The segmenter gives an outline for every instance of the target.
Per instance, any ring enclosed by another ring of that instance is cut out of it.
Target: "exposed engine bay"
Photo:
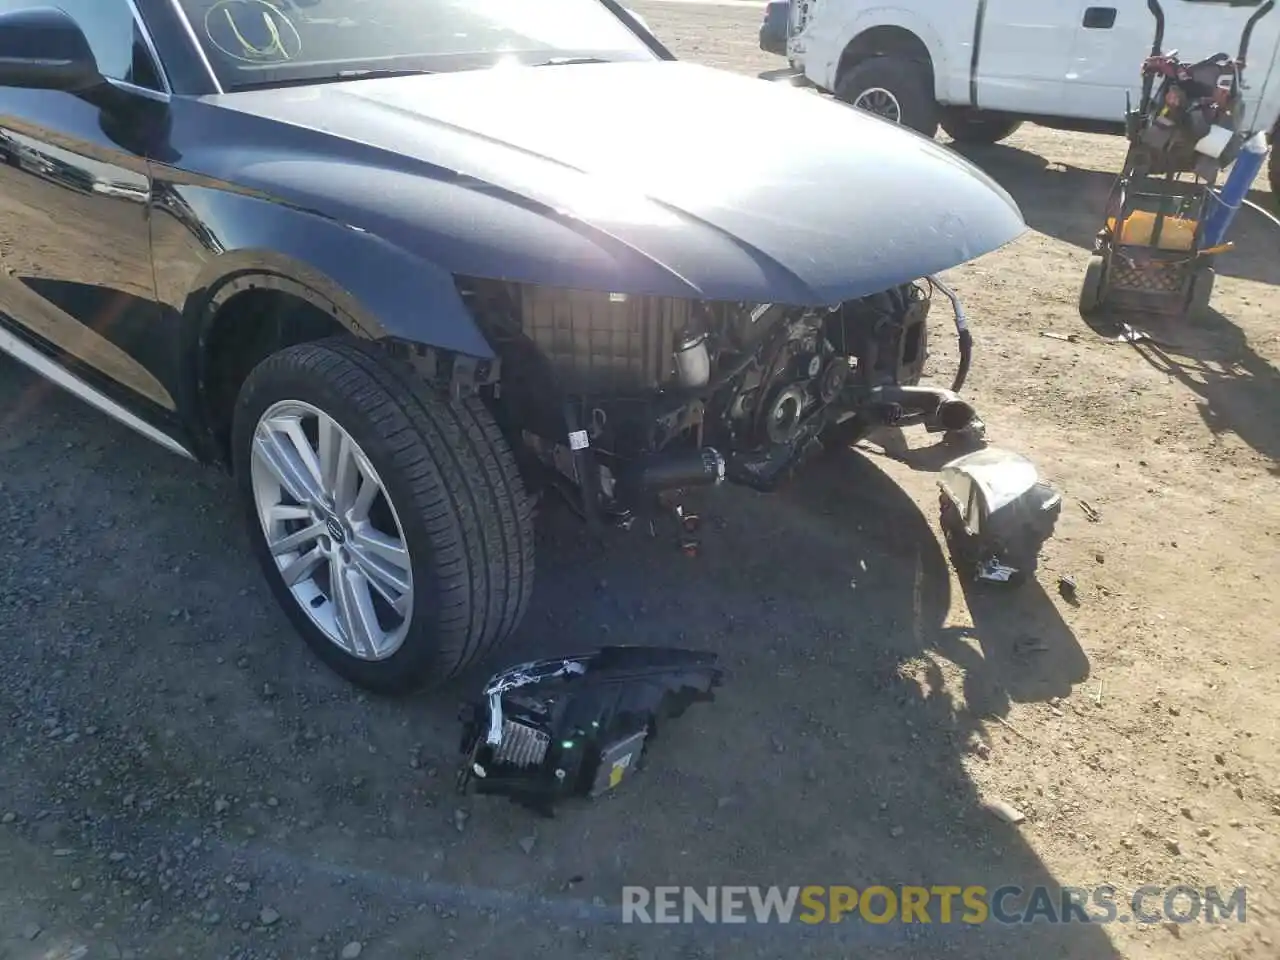
[[[492,281],[464,281],[459,287],[500,358],[501,375],[493,404],[500,423],[526,455],[575,488],[585,517],[625,516],[646,494],[730,479],[759,489],[772,489],[803,458],[831,441],[850,442],[875,426],[921,424],[931,431],[981,433],[982,426],[973,409],[957,395],[970,365],[971,340],[964,311],[954,293],[938,278],[926,278],[870,296],[821,308],[710,302],[554,289]],[[929,347],[928,320],[936,295],[951,302],[959,342],[960,366],[950,388],[920,386]]]

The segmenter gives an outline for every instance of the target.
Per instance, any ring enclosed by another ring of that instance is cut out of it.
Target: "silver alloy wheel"
[[[357,443],[330,416],[305,402],[288,400],[273,404],[258,421],[252,446],[251,477],[255,502],[267,545],[291,594],[319,630],[347,654],[363,660],[382,660],[397,652],[409,628],[413,606],[413,578],[404,530],[380,478]]]
[[[891,91],[880,87],[872,87],[861,92],[854,101],[853,106],[882,117],[894,123],[902,123],[902,113],[899,101]]]

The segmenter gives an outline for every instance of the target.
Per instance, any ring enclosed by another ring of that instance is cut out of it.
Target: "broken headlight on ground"
[[[604,648],[594,654],[524,663],[492,676],[480,700],[463,708],[462,750],[466,758],[457,778],[459,791],[504,795],[549,816],[556,802],[572,796],[595,797],[614,788],[635,769],[663,719],[679,716],[693,702],[711,700],[723,676],[714,654],[671,648],[623,646]]]
[[[980,581],[1017,583],[1034,573],[1041,547],[1052,536],[1061,508],[1061,495],[1040,478],[1034,464],[1021,455],[992,447],[960,457],[944,466],[939,479],[942,529],[959,572]]]

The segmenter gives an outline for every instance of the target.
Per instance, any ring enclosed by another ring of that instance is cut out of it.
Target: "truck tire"
[[[1003,140],[1018,130],[1024,121],[997,114],[988,114],[980,111],[966,110],[948,110],[943,113],[941,121],[942,129],[955,141],[961,143],[994,144]]]
[[[286,348],[266,358],[250,373],[237,398],[233,430],[233,464],[253,547],[275,597],[317,658],[351,682],[376,693],[396,694],[444,682],[489,653],[515,629],[525,612],[535,578],[531,510],[510,450],[486,407],[475,397],[450,400],[417,376],[414,370],[361,340],[335,338]]]
[[[936,135],[939,119],[939,108],[930,85],[928,65],[899,56],[876,56],[858,63],[839,76],[834,92],[837,98],[851,105],[907,126],[929,137]]]

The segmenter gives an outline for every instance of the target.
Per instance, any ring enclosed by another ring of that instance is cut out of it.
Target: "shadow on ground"
[[[1050,161],[1033,152],[1003,144],[989,145],[968,145],[954,143],[950,146],[994,177],[1018,202],[1029,226],[1039,232],[1090,251],[1118,171],[1092,171]],[[1271,284],[1280,284],[1280,257],[1275,256],[1280,239],[1280,227],[1257,211],[1245,207],[1236,217],[1228,237],[1236,244],[1235,249],[1219,258],[1217,265],[1220,274]],[[1248,199],[1269,212],[1273,212],[1273,198],[1268,192],[1252,191]]]
[[[1271,462],[1271,472],[1280,472],[1280,370],[1253,350],[1244,334],[1228,317],[1212,309],[1206,315],[1175,324],[1157,319],[1142,321],[1142,330],[1151,336],[1134,344],[1133,349],[1157,370],[1172,377],[1197,396],[1197,410],[1214,436],[1232,433]],[[1116,318],[1099,318],[1091,323],[1112,334]]]
[[[1276,401],[1280,394],[1280,371],[1266,358],[1257,353],[1237,323],[1216,309],[1181,319],[1151,315],[1129,315],[1106,309],[1084,319],[1086,324],[1101,337],[1117,338],[1126,323],[1139,338],[1129,347],[1159,371],[1172,377],[1197,397],[1197,410],[1214,436],[1233,434],[1270,462],[1272,471],[1280,474],[1280,417]]]
[[[500,799],[455,797],[456,699],[480,678],[410,701],[367,700],[317,666],[286,625],[250,564],[229,482],[166,455],[0,360],[0,411],[24,410],[22,418],[0,418],[0,521],[23,531],[20,549],[0,554],[0,629],[8,665],[0,685],[6,763],[0,786],[21,818],[12,836],[34,849],[69,848],[77,859],[40,861],[42,923],[84,930],[99,922],[116,942],[203,956],[233,954],[267,938],[258,914],[265,904],[286,914],[268,933],[273,951],[292,957],[362,938],[374,960],[431,944],[433,957],[704,956],[727,945],[734,956],[1116,957],[1104,928],[1082,924],[1031,927],[886,925],[634,927],[613,922],[623,884],[1055,885],[1021,831],[986,811],[964,764],[1022,743],[979,744],[981,716],[1003,713],[1010,702],[1064,694],[1088,672],[1079,644],[1040,591],[969,598],[975,629],[949,627],[950,579],[935,526],[871,459],[850,450],[818,464],[771,498],[732,488],[694,503],[706,519],[703,554],[688,559],[675,548],[674,529],[650,537],[642,525],[600,553],[563,509],[548,507],[541,518],[540,586],[511,656],[548,654],[614,642],[679,643],[717,651],[732,673],[717,704],[696,706],[657,741],[648,769],[615,797],[542,822]],[[70,875],[102,892],[92,903],[67,892]],[[964,669],[962,690],[949,683],[948,660]],[[1001,798],[1036,810],[1029,796]]]
[[[1018,589],[964,579],[960,585],[973,627],[939,626],[933,650],[965,671],[964,696],[967,715],[977,719],[1005,715],[1010,703],[1041,702],[1067,695],[1072,685],[1081,683],[1089,676],[1089,663],[1074,635],[1037,579]],[[921,473],[937,474],[947,462],[966,452],[942,441],[930,446],[909,447],[901,430],[889,428],[873,433],[857,449],[868,457],[886,457]]]
[[[1280,473],[1280,423],[1276,398],[1280,396],[1280,370],[1257,353],[1242,330],[1227,315],[1211,309],[1207,314],[1179,320],[1104,312],[1085,320],[1096,333],[1109,338],[1119,335],[1122,321],[1139,328],[1152,338],[1133,346],[1151,365],[1177,379],[1199,398],[1199,412],[1215,435],[1233,433],[1273,464],[1272,469]],[[1004,184],[1021,206],[1029,226],[1038,231],[1089,250],[1115,175],[1052,164],[1039,155],[1005,145],[979,146],[952,145]],[[1276,256],[1280,227],[1247,208],[1238,215],[1230,234],[1237,248],[1216,261],[1219,277],[1236,277],[1269,284],[1280,284],[1280,257]],[[1257,192],[1251,199],[1269,210],[1271,194]]]

